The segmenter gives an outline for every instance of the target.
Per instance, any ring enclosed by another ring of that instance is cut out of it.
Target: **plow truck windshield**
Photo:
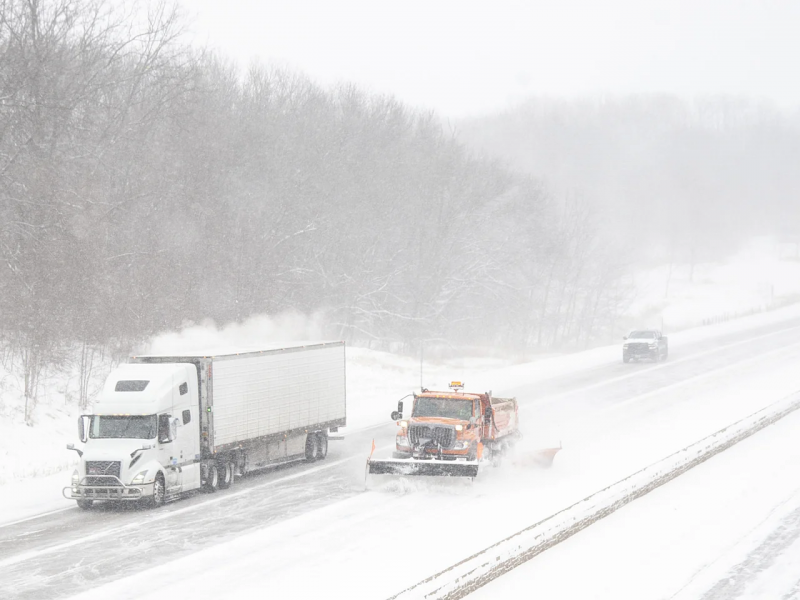
[[[473,416],[473,403],[471,399],[457,399],[442,397],[418,397],[414,406],[412,417],[433,417],[455,419],[467,421]]]

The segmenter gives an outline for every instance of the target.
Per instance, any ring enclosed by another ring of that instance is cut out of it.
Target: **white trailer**
[[[298,460],[314,461],[326,458],[328,447],[328,432],[335,432],[346,423],[345,370],[344,341],[236,352],[174,356],[136,356],[110,374],[92,413],[79,418],[79,437],[85,445],[83,451],[70,444],[68,449],[77,451],[82,458],[69,487],[64,488],[65,497],[76,500],[80,508],[88,508],[96,501],[143,501],[156,506],[180,496],[184,492],[200,488],[210,492],[231,486],[236,476],[271,465]]]

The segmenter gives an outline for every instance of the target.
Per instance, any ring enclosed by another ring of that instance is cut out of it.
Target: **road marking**
[[[629,373],[604,380],[580,388],[558,393],[547,397],[538,402],[532,402],[539,407],[552,403],[561,398],[574,394],[589,391],[607,385],[632,378],[644,373],[648,373],[653,370],[668,368],[674,365],[719,352],[724,350],[795,330],[800,328],[800,326],[794,326],[789,328],[728,344],[713,348],[656,365],[643,370],[639,370]]]
[[[240,496],[252,493],[265,487],[269,487],[279,483],[292,480],[324,470],[353,460],[360,459],[366,460],[365,456],[355,455],[290,475],[239,491],[219,496],[200,503],[169,511],[163,511],[153,515],[144,522],[140,521],[88,535],[43,549],[26,552],[0,561],[0,568],[10,566],[40,556],[52,553],[123,532],[133,529],[139,529],[153,523],[167,519]],[[392,444],[380,448],[377,450],[385,450],[396,446]]]
[[[593,414],[603,414],[614,411],[637,402],[643,399],[671,390],[681,387],[687,384],[713,376],[717,376],[721,373],[738,368],[745,364],[755,362],[796,347],[800,347],[800,341],[796,343],[743,359],[712,370],[701,373],[688,378],[630,398],[599,410]]]
[[[74,507],[67,507],[53,510],[24,518],[14,521],[6,523],[0,523],[0,529],[8,527],[29,521],[40,518],[70,510],[73,510]]]

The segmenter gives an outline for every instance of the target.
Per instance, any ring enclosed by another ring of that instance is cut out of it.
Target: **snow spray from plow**
[[[778,401],[679,451],[591,495],[563,510],[510,536],[442,571],[433,575],[393,596],[388,600],[434,599],[439,600],[454,600],[462,598],[491,581],[571,536],[636,499],[648,493],[800,408],[800,391]]]

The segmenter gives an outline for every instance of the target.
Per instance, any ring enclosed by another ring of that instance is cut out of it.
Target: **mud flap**
[[[368,463],[368,473],[372,475],[430,476],[459,477],[468,477],[473,478],[477,476],[480,462],[476,461],[455,461],[404,459],[371,459]]]

